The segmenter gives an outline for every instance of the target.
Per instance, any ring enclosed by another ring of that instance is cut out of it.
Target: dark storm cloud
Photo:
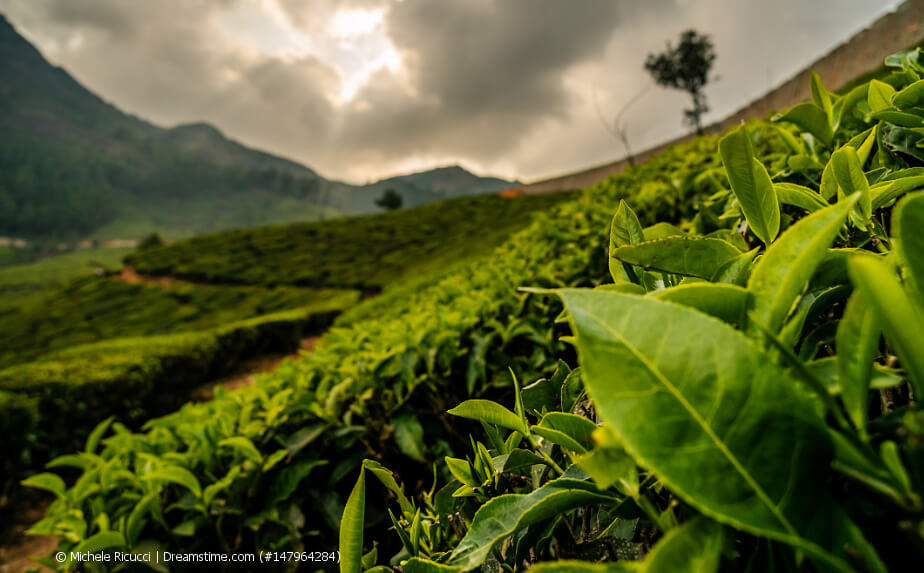
[[[126,110],[165,125],[207,120],[244,143],[299,160],[329,176],[357,180],[378,177],[406,167],[453,161],[506,175],[530,178],[576,169],[616,158],[623,150],[601,126],[592,102],[609,118],[649,81],[642,67],[645,56],[690,26],[713,36],[719,53],[715,71],[723,80],[707,87],[713,120],[731,112],[848,37],[897,1],[842,0],[769,2],[721,0],[596,1],[592,0],[182,0],[165,1],[70,0],[0,0],[0,9],[54,63],[65,67],[89,88]],[[682,133],[681,108],[687,104],[682,94],[652,87],[632,108],[628,127],[636,150]],[[332,15],[344,9],[382,9],[379,37],[337,39],[327,27]],[[401,67],[382,67],[371,73],[349,102],[338,102],[343,88],[356,79],[340,76],[343,70],[363,63],[362,53],[377,50],[390,43],[402,58]]]
[[[387,18],[387,32],[404,58],[409,85],[403,86],[400,79],[385,71],[360,92],[344,118],[340,144],[347,148],[361,147],[364,154],[394,160],[409,154],[453,154],[465,156],[496,154],[512,149],[542,122],[569,117],[571,95],[562,72],[587,57],[599,57],[617,22],[616,4],[587,1],[475,1],[448,3],[434,0],[426,2],[404,2],[392,6]]]

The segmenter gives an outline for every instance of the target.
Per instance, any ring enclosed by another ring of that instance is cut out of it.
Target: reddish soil
[[[45,511],[50,501],[43,498],[39,499],[31,498],[30,494],[24,494],[27,498],[14,503],[12,508],[6,510],[10,517],[10,522],[3,525],[0,531],[0,573],[20,573],[36,566],[41,571],[52,571],[31,560],[29,556],[48,556],[56,547],[58,542],[55,537],[26,535],[25,531],[44,516]]]

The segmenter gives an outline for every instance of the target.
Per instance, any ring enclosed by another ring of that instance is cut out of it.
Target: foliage
[[[33,532],[58,535],[61,551],[107,533],[122,547],[230,551],[328,546],[341,539],[345,570],[461,571],[485,566],[510,570],[541,561],[571,559],[538,570],[884,570],[922,561],[922,421],[908,388],[921,392],[921,264],[913,230],[921,217],[921,162],[894,130],[902,128],[868,110],[870,90],[852,98],[833,95],[815,82],[816,110],[789,116],[805,133],[784,124],[754,122],[724,139],[751,143],[734,149],[707,136],[673,148],[538,217],[491,256],[394,302],[387,312],[331,330],[316,353],[282,367],[256,385],[150,422],[143,434],[102,428],[83,454],[63,457],[56,464],[77,466],[81,477],[70,486],[49,472],[29,483],[56,491],[59,498]],[[885,99],[887,112],[919,114],[912,83]],[[419,461],[441,459],[431,488],[428,467]]]
[[[388,211],[395,210],[401,208],[403,202],[402,197],[398,192],[391,188],[389,188],[384,191],[382,196],[376,200],[376,205]]]
[[[119,267],[124,256],[130,252],[131,248],[122,247],[118,248],[90,248],[57,255],[32,262],[23,262],[0,267],[0,321],[4,321],[3,314],[12,309],[23,308],[39,300],[50,292],[65,285],[75,278],[92,274],[99,270],[108,271]]]
[[[109,278],[90,277],[77,279],[45,296],[39,301],[3,315],[0,333],[0,367],[29,361],[54,350],[116,338],[146,336],[207,329],[258,316],[297,308],[329,310],[346,308],[358,302],[359,292],[349,290],[296,288],[292,287],[228,287],[180,283],[167,287],[156,284],[130,284]]]
[[[391,284],[413,279],[433,271],[445,272],[447,265],[469,260],[473,254],[492,250],[512,232],[528,224],[532,212],[550,207],[566,198],[561,193],[508,199],[493,195],[455,199],[376,215],[287,226],[235,231],[203,236],[132,254],[125,260],[140,272],[153,275],[165,274],[190,280],[230,284],[272,284],[340,288],[355,288],[374,293]]]
[[[696,129],[697,134],[703,134],[701,118],[709,110],[703,90],[709,79],[708,75],[716,57],[714,46],[710,37],[691,29],[681,33],[679,41],[676,47],[668,43],[665,51],[659,54],[649,54],[645,63],[645,69],[650,73],[657,84],[687,92],[692,97],[693,107],[684,111],[685,122]]]

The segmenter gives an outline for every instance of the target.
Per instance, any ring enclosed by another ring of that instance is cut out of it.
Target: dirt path
[[[212,399],[216,387],[220,386],[226,389],[231,390],[254,384],[257,375],[274,371],[283,360],[290,359],[298,359],[301,353],[291,354],[273,354],[257,357],[246,361],[232,374],[202,386],[191,395],[190,401],[206,401]],[[300,340],[300,351],[313,352],[321,336],[313,336]]]
[[[170,276],[158,276],[144,275],[137,272],[134,268],[129,265],[124,265],[118,275],[113,275],[111,279],[130,284],[158,285],[164,288],[169,288],[177,283],[194,284]]]

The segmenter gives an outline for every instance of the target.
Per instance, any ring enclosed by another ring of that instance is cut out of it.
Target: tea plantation
[[[678,571],[906,571],[924,564],[924,418],[914,398],[924,393],[924,192],[924,134],[924,55],[915,49],[888,58],[891,74],[838,96],[813,77],[812,98],[770,121],[754,121],[720,137],[699,137],[537,214],[535,220],[487,257],[445,272],[441,280],[387,293],[389,303],[330,329],[316,353],[283,365],[257,384],[147,422],[141,433],[107,419],[79,449],[58,458],[24,484],[53,492],[56,499],[32,532],[59,537],[61,550],[261,552],[293,569],[331,569],[330,551],[343,571]],[[198,278],[248,276],[247,265],[218,269],[180,246],[133,257],[137,268]],[[292,267],[290,285],[377,287],[378,273],[327,283],[323,272]],[[269,250],[253,239],[230,241],[237,252]],[[66,571],[76,564],[45,559],[47,567]],[[197,570],[172,563],[169,570]]]

